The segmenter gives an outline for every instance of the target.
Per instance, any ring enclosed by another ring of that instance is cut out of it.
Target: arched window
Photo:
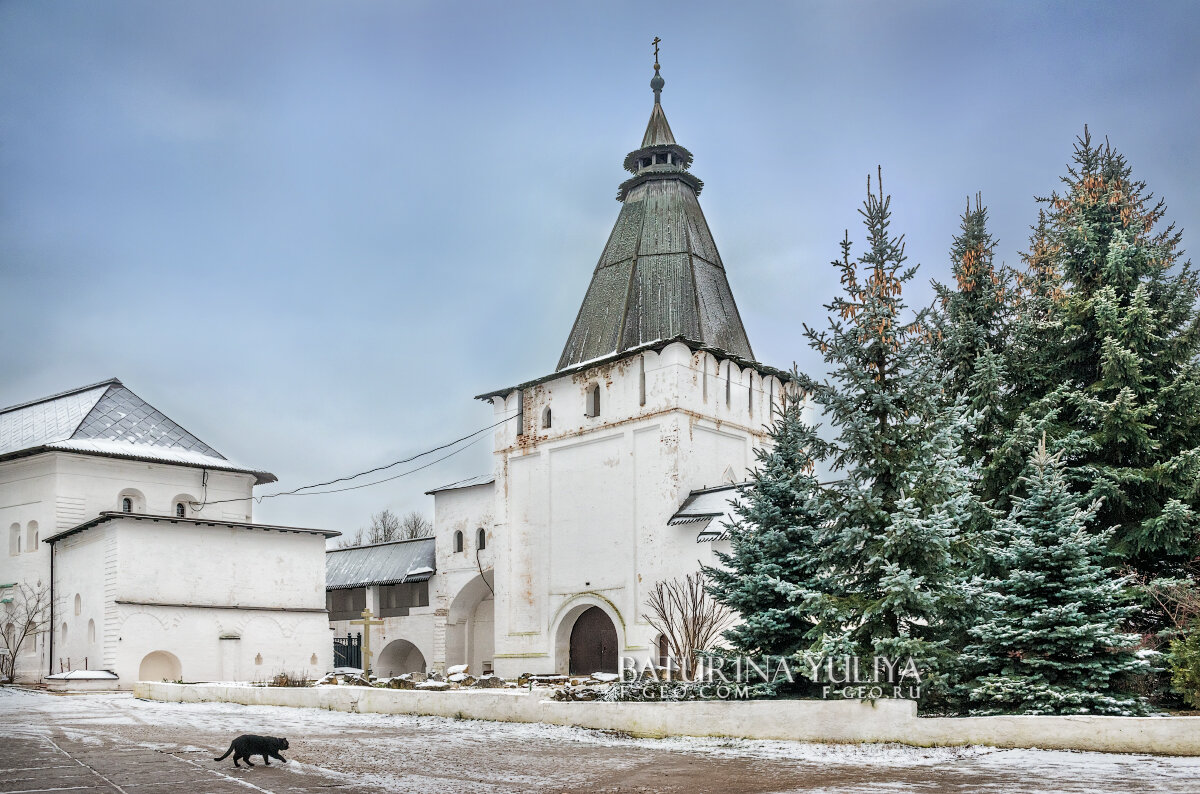
[[[183,518],[186,514],[186,508],[184,502],[177,502],[175,506],[175,513],[176,517]]]
[[[19,523],[13,523],[10,528],[10,555],[15,556],[20,554],[22,547],[21,528]]]
[[[95,626],[94,620],[90,619],[88,623],[88,640],[89,644],[94,644],[96,639]]]
[[[26,533],[26,537],[25,552],[35,552],[38,550],[39,532],[39,526],[37,521],[31,521],[27,524]]]
[[[587,394],[585,414],[589,417],[598,417],[601,411],[600,404],[600,388],[599,384],[595,384],[588,390]]]
[[[551,408],[547,405],[542,414],[542,426],[545,430],[551,428],[552,424],[552,413]]]
[[[74,599],[74,614],[77,616],[81,614],[81,596],[78,592]]]
[[[61,626],[61,641],[65,644],[67,640],[68,630],[68,624],[64,621]]]
[[[456,531],[454,535],[454,550],[456,553],[464,551],[464,537],[462,531]]]
[[[121,508],[122,512],[127,513],[132,513],[133,503],[131,497],[123,497],[121,501]]]
[[[477,532],[477,550],[483,550],[486,548],[486,530],[483,528],[479,528]]]

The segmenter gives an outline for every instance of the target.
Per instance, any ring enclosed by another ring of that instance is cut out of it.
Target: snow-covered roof
[[[118,380],[114,378],[0,410],[0,460],[24,456],[53,450],[157,462],[255,474],[257,484],[275,482],[274,475],[229,460],[133,393]]]
[[[326,590],[423,581],[428,580],[436,570],[435,540],[431,537],[330,550],[326,554]]]
[[[734,520],[734,503],[741,493],[746,484],[740,483],[692,491],[677,511],[668,521],[669,526],[691,525],[698,530],[697,543],[725,539],[727,535],[726,525]]]
[[[472,487],[482,485],[493,484],[496,478],[492,475],[479,475],[461,480],[426,491],[426,495],[431,495],[442,492],[452,490]]]
[[[113,520],[149,521],[196,526],[209,526],[251,530],[321,535],[327,538],[339,537],[341,533],[336,531],[280,525],[205,518],[182,517],[139,513],[129,513],[118,511],[103,511],[98,516],[81,524],[54,534],[44,539],[44,543],[52,543],[63,538]]]

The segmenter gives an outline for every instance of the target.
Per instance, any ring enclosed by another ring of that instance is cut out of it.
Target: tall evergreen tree
[[[725,634],[739,651],[749,654],[789,655],[806,649],[813,642],[809,634],[819,622],[817,615],[823,610],[823,573],[820,535],[829,509],[814,473],[815,464],[827,453],[827,446],[804,420],[802,400],[790,390],[784,390],[782,409],[770,427],[771,445],[755,452],[758,462],[750,477],[750,486],[736,504],[736,518],[729,530],[731,553],[716,552],[724,567],[704,568],[709,591],[716,600],[739,613],[742,621]]]
[[[1129,578],[1122,578],[1103,562],[1111,532],[1092,530],[1099,504],[1082,505],[1081,498],[1069,489],[1060,455],[1047,454],[1044,443],[1032,458],[1026,483],[1027,496],[1015,498],[1011,511],[997,528],[1007,541],[997,552],[1006,574],[976,583],[987,617],[969,630],[974,642],[963,651],[968,663],[983,672],[969,692],[978,713],[1070,714],[1075,713],[1128,714],[1144,712],[1145,706],[1139,699],[1113,691],[1116,678],[1124,674],[1148,671],[1148,664],[1130,650],[1141,638],[1120,632],[1135,610],[1125,599]]]
[[[1059,438],[1075,431],[1086,439],[1078,465],[1070,467],[1074,486],[1091,499],[1102,499],[1097,525],[1116,527],[1112,545],[1118,557],[1149,576],[1180,567],[1200,554],[1200,314],[1195,306],[1200,282],[1190,262],[1180,262],[1180,234],[1162,223],[1166,207],[1133,178],[1126,160],[1108,145],[1095,145],[1085,127],[1060,192],[1046,198],[1044,282],[1058,279],[1062,290],[1047,304],[1050,323],[1062,331],[1041,355],[1056,382],[1030,385],[1028,396],[1037,400],[1039,389],[1051,388],[1037,411],[1056,410]]]
[[[867,230],[867,248],[858,260],[851,260],[849,234],[842,240],[842,260],[833,262],[841,274],[842,292],[827,307],[831,314],[827,330],[805,329],[811,344],[822,353],[830,372],[824,379],[807,378],[802,381],[837,433],[830,456],[835,475],[842,478],[832,487],[833,519],[824,544],[828,599],[838,612],[820,625],[824,649],[852,650],[860,655],[911,656],[927,669],[937,669],[946,652],[943,630],[953,577],[951,547],[970,502],[960,450],[961,412],[939,404],[942,384],[929,354],[929,336],[920,313],[910,318],[902,295],[903,285],[915,276],[916,267],[906,268],[903,239],[891,235],[890,197],[872,191],[868,179],[868,196],[860,212]]]

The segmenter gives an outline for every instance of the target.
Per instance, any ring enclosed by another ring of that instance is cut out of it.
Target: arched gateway
[[[616,630],[612,621],[601,608],[593,606],[581,613],[572,627],[569,650],[569,673],[573,675],[585,675],[595,672],[617,673],[618,669],[618,639]]]

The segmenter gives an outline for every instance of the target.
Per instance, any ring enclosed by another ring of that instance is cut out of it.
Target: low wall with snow
[[[987,745],[1006,748],[1032,748],[1200,756],[1200,717],[1009,716],[953,718],[918,718],[915,703],[903,700],[857,701],[794,700],[655,702],[651,703],[561,702],[540,699],[541,693],[518,690],[485,690],[417,691],[344,686],[289,688],[138,682],[133,689],[138,697],[169,702],[222,702],[314,708],[367,713],[408,714],[516,722],[536,722],[624,732],[647,737],[677,736],[727,737],[837,743],[893,742],[919,746]]]

